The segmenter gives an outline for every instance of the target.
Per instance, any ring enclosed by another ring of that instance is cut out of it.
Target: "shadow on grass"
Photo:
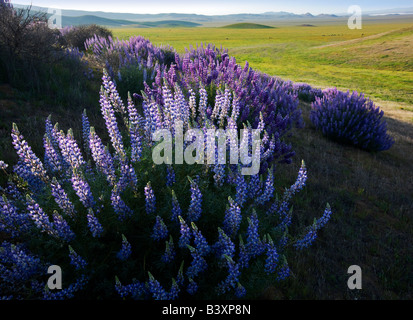
[[[374,154],[348,146],[341,145],[329,140],[313,128],[309,120],[310,105],[303,102],[302,106],[306,127],[295,131],[291,139],[296,155],[291,166],[284,166],[277,172],[282,186],[293,182],[302,159],[306,162],[308,173],[308,182],[306,187],[296,198],[294,204],[295,219],[303,226],[310,224],[314,218],[321,216],[326,202],[330,202],[333,212],[332,220],[320,232],[318,238],[311,249],[297,255],[297,259],[293,259],[290,266],[294,274],[289,281],[278,288],[270,288],[265,298],[304,299],[412,299],[413,244],[411,240],[413,233],[413,184],[411,179],[413,170],[413,125],[387,117],[388,131],[395,139],[395,143],[390,150]],[[350,276],[346,271],[350,265],[359,265],[363,273],[363,290],[348,290],[347,281]]]

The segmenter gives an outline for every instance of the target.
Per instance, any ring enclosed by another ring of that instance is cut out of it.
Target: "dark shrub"
[[[89,25],[83,25],[75,27],[71,27],[63,29],[62,32],[66,45],[71,47],[75,47],[83,51],[85,50],[85,41],[90,38],[94,37],[96,35],[107,39],[112,36],[112,32],[108,29],[104,27],[94,24]]]
[[[322,98],[316,98],[311,107],[310,119],[317,129],[321,130],[325,136],[342,143],[351,144],[360,148],[371,151],[381,151],[389,149],[394,143],[393,139],[386,133],[387,129],[386,123],[382,118],[384,113],[362,94],[338,91],[336,88],[324,90]]]
[[[45,13],[32,11],[30,7],[23,9],[18,9],[2,4],[0,7],[0,54],[2,78],[14,86],[25,90],[27,89],[38,91],[43,84],[42,74],[46,73],[45,65],[50,65],[56,62],[59,58],[58,52],[61,52],[58,44],[60,35],[59,31],[50,29],[47,23],[47,14]]]
[[[307,102],[314,102],[316,98],[317,97],[321,98],[323,95],[323,93],[321,89],[311,87],[309,84],[303,83],[295,83],[293,84],[292,85],[292,91],[297,94],[299,99],[304,101]]]
[[[16,9],[4,5],[0,5],[0,44],[3,48],[3,53],[10,62],[16,61],[18,59],[23,59],[30,62],[37,61],[48,61],[53,57],[60,34],[57,30],[50,29],[47,24],[47,14],[40,12],[33,12],[30,7],[23,9]]]

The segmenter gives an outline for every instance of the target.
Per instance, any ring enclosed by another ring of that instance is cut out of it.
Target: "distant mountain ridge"
[[[266,12],[258,14],[247,13],[241,14],[211,15],[176,13],[143,14],[94,11],[72,10],[62,9],[62,18],[64,26],[68,25],[91,24],[93,23],[108,26],[130,26],[135,25],[138,27],[157,27],[161,26],[170,27],[178,26],[187,27],[195,27],[203,24],[218,23],[263,22],[275,22],[279,20],[302,20],[306,19],[310,20],[317,19],[333,19],[348,16],[348,13],[334,14],[321,14],[315,15],[308,12],[304,14],[298,14],[284,11],[276,12]],[[413,14],[413,7],[396,9],[380,10],[364,12],[365,15],[376,15]],[[43,7],[33,6],[32,9],[36,11],[48,11]],[[15,7],[28,7],[17,4],[14,4]]]

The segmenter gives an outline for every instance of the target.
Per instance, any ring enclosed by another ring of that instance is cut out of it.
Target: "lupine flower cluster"
[[[34,224],[40,232],[45,233],[56,238],[57,239],[66,242],[70,242],[75,236],[70,227],[64,218],[59,214],[55,211],[53,214],[53,221],[50,221],[49,217],[39,205],[27,194],[27,206],[28,216],[32,219]]]
[[[192,221],[192,225],[194,240],[194,244],[195,248],[201,257],[202,256],[206,256],[208,255],[210,251],[210,247],[206,239],[202,234],[201,232],[193,222]]]
[[[202,254],[203,254],[201,250],[198,249],[191,246],[187,245],[192,257],[192,260],[190,265],[187,270],[186,274],[188,278],[194,279],[194,278],[199,276],[199,274],[204,272],[208,267],[208,265],[205,259]]]
[[[233,236],[237,234],[242,220],[241,209],[236,202],[229,198],[229,205],[226,211],[223,224],[223,228],[227,234]]]
[[[149,291],[152,295],[155,300],[167,300],[168,298],[168,294],[159,282],[159,281],[156,280],[150,272],[149,273],[149,284],[148,282]]]
[[[172,236],[171,235],[169,241],[167,241],[165,242],[166,246],[165,251],[162,257],[162,262],[167,263],[169,263],[173,261],[175,257],[176,253],[175,251],[175,247]]]
[[[30,223],[29,218],[25,213],[21,213],[14,204],[4,195],[0,198],[0,232],[7,232],[11,237],[16,238],[20,236],[23,233],[28,231],[30,227]]]
[[[359,94],[355,91],[351,93],[349,91],[343,92],[335,88],[324,90],[321,98],[318,97],[312,104],[310,118],[315,127],[325,135],[333,140],[343,143],[350,144],[369,151],[381,151],[388,150],[394,143],[393,138],[387,134],[387,126],[386,122],[383,118],[384,113],[380,108],[375,106],[373,102],[364,96],[364,94]]]
[[[31,148],[20,133],[17,126],[14,122],[11,135],[13,140],[13,144],[16,151],[23,166],[30,169],[31,174],[35,177],[39,178],[44,182],[48,180],[47,173],[42,162],[39,159],[34,153]]]
[[[87,216],[88,224],[89,229],[93,237],[100,237],[102,234],[104,230],[101,224],[95,215],[91,207],[90,209],[89,207]]]
[[[214,106],[208,106],[205,85],[193,90],[188,98],[170,73],[171,79],[165,81],[160,101],[153,97],[145,97],[140,110],[130,98],[126,108],[117,92],[115,85],[106,73],[101,92],[101,108],[107,131],[106,147],[83,113],[82,143],[77,143],[71,130],[66,134],[51,123],[50,117],[46,122],[45,165],[33,152],[17,127],[13,127],[12,138],[20,159],[10,174],[9,188],[1,189],[0,208],[0,231],[8,238],[0,246],[0,277],[6,279],[0,283],[0,296],[16,298],[63,299],[91,297],[130,299],[165,299],[210,298],[219,295],[229,298],[249,297],[255,284],[251,279],[268,277],[268,283],[275,283],[289,276],[287,247],[303,249],[315,242],[318,230],[330,220],[332,213],[329,204],[321,217],[297,236],[290,236],[288,227],[293,221],[291,197],[305,186],[307,172],[303,163],[297,179],[281,196],[277,196],[273,170],[266,168],[265,172],[250,176],[242,176],[240,166],[224,164],[216,170],[216,165],[156,165],[148,156],[155,146],[150,139],[154,127],[168,129],[175,119],[181,120],[185,128],[253,128],[250,123],[237,124],[238,112],[243,113],[239,100],[230,88],[221,90]],[[46,266],[59,265],[65,273],[66,285],[61,291],[45,289]],[[254,127],[261,129],[263,136],[267,130],[264,112]],[[267,135],[260,148],[268,152],[271,139]],[[222,183],[216,184],[215,175],[221,174]],[[86,164],[88,154],[92,160]]]
[[[191,278],[189,278],[189,283],[187,287],[187,291],[190,295],[194,295],[197,292],[198,288],[198,284]]]
[[[43,295],[43,299],[46,300],[64,300],[71,299],[75,297],[75,293],[83,289],[88,283],[88,278],[86,275],[82,274],[82,275],[67,287],[62,289],[63,290],[53,291],[53,292],[47,289],[44,290]]]
[[[157,216],[156,218],[156,222],[153,228],[153,231],[152,238],[158,241],[163,240],[168,237],[168,230],[166,225],[163,220],[160,216]]]
[[[87,265],[87,263],[81,256],[77,254],[75,250],[69,245],[69,253],[70,263],[75,266],[76,270],[84,269]]]
[[[0,169],[5,170],[8,168],[8,163],[7,165],[4,161],[0,161]]]
[[[237,64],[235,58],[228,55],[227,50],[219,49],[209,44],[187,50],[182,56],[175,55],[175,63],[163,71],[157,68],[157,75],[153,83],[154,88],[147,87],[146,94],[154,97],[157,101],[161,100],[163,84],[160,79],[165,78],[171,86],[178,84],[190,92],[196,90],[215,88],[226,87],[221,93],[217,92],[215,96],[216,107],[211,106],[211,119],[217,119],[221,122],[227,115],[230,89],[235,95],[234,105],[231,115],[237,123],[241,123],[248,120],[256,127],[259,121],[260,114],[262,114],[265,122],[265,127],[270,137],[274,136],[273,153],[266,158],[268,162],[276,159],[280,162],[290,162],[294,153],[290,145],[283,141],[283,136],[295,125],[301,127],[303,123],[296,93],[290,90],[290,84],[281,80],[256,71],[249,67],[248,63],[243,67]],[[208,107],[203,102],[199,109],[199,119],[202,120]]]
[[[195,182],[191,179],[190,178],[191,190],[191,200],[190,205],[188,210],[188,214],[187,214],[190,221],[196,221],[200,218],[202,210],[202,205],[201,207],[202,201],[202,195],[196,182]]]
[[[122,298],[126,298],[130,295],[133,297],[138,297],[146,294],[147,290],[145,283],[135,282],[132,283],[128,285],[122,285],[122,284],[117,276],[115,276],[115,289],[120,297]]]
[[[151,186],[150,182],[149,181],[144,190],[146,203],[145,202],[146,208],[146,213],[148,214],[152,214],[156,212],[156,198],[154,194],[154,192]]]
[[[294,124],[299,127],[303,126],[301,111],[298,107],[298,98],[306,101],[315,103],[325,95],[321,89],[314,88],[305,83],[295,83],[266,75],[251,68],[247,62],[244,66],[237,64],[236,60],[228,54],[228,50],[209,44],[188,48],[184,54],[180,55],[172,48],[168,46],[155,47],[149,40],[139,36],[124,40],[96,36],[86,41],[85,46],[90,54],[106,65],[107,71],[110,76],[122,81],[121,68],[138,68],[142,71],[143,77],[142,81],[145,88],[145,95],[155,100],[158,104],[163,103],[167,104],[164,94],[164,78],[172,89],[177,85],[189,94],[191,116],[199,123],[203,121],[210,110],[209,116],[218,120],[222,124],[228,111],[229,89],[235,94],[234,105],[231,116],[239,124],[248,120],[255,127],[259,121],[259,115],[263,114],[271,152],[265,154],[265,161],[269,164],[274,160],[289,163],[294,153],[292,146],[284,141],[284,137]],[[383,127],[376,123],[375,126],[380,126],[379,133],[374,130],[361,133],[371,139],[375,135],[381,137],[367,149],[376,150],[384,150],[392,145],[392,140],[385,137],[385,128],[383,136]],[[217,106],[208,105],[208,98],[205,92],[211,92],[215,88],[222,88],[222,93],[213,92],[213,99],[217,102]],[[356,132],[346,132],[342,134],[364,148]],[[199,108],[194,107],[194,97],[197,90],[201,97]],[[131,143],[133,153],[140,153],[139,145]],[[334,128],[329,130],[340,130],[340,124],[331,124]],[[154,112],[153,117],[158,115],[152,104],[148,109]],[[143,98],[140,92],[132,94],[134,97]],[[218,167],[217,179],[219,180],[221,168]],[[328,124],[320,124],[320,127],[328,127]],[[137,126],[131,125],[132,131]],[[262,173],[268,169],[264,166]],[[132,155],[133,162],[136,156]],[[370,118],[367,122],[374,121]]]
[[[278,255],[276,246],[274,245],[273,241],[269,235],[266,244],[267,256],[265,264],[265,269],[266,273],[270,274],[275,272],[278,264],[279,259],[279,255]]]
[[[241,273],[240,271],[239,264],[235,262],[232,258],[226,255],[224,255],[225,260],[226,258],[228,274],[224,281],[218,284],[218,289],[219,294],[223,294],[229,290],[232,290],[236,288],[236,287],[239,283],[239,278]],[[241,293],[237,292],[238,296]]]
[[[123,220],[133,214],[133,212],[123,200],[121,197],[121,194],[118,185],[115,185],[112,190],[111,197],[112,206],[114,210],[114,212],[118,215],[118,219]]]
[[[39,258],[29,253],[29,251],[20,244],[15,244],[5,241],[3,241],[0,246],[0,295],[3,296],[10,295],[13,299],[24,298],[25,293],[27,295],[26,289],[28,291],[32,289],[32,285],[30,284],[30,280],[34,279],[45,272],[45,267]]]
[[[286,260],[284,260],[284,262],[282,266],[278,272],[277,279],[279,281],[285,280],[290,274],[290,269]]]
[[[213,248],[215,253],[218,258],[222,259],[224,256],[233,257],[235,252],[235,246],[231,239],[230,238],[222,229],[218,227],[218,233],[219,231],[218,240],[214,245]]]
[[[67,193],[65,191],[61,186],[55,177],[52,181],[50,184],[51,188],[51,192],[56,202],[63,212],[67,215],[73,218],[75,217],[76,211],[73,204],[68,197]]]
[[[270,138],[273,151],[265,157],[269,164],[274,158],[281,162],[290,162],[294,153],[291,146],[284,141],[284,137],[293,125],[302,126],[303,122],[298,104],[297,91],[292,89],[292,83],[264,74],[250,68],[248,63],[243,66],[237,64],[235,58],[228,55],[228,50],[221,48],[217,48],[211,44],[203,45],[196,48],[190,47],[185,54],[178,55],[172,47],[156,47],[149,40],[142,37],[132,37],[128,40],[121,40],[96,36],[86,41],[85,46],[90,54],[106,65],[108,75],[121,81],[122,77],[119,71],[123,68],[138,68],[142,70],[143,78],[136,81],[143,81],[146,95],[159,103],[164,102],[167,107],[169,98],[165,97],[163,78],[172,89],[177,85],[190,95],[190,114],[199,123],[203,123],[210,109],[209,116],[217,120],[222,125],[227,115],[231,116],[239,124],[248,120],[253,126],[257,126],[260,114],[263,114],[266,129]],[[223,91],[214,93],[215,106],[208,106],[207,90],[223,87]],[[198,109],[193,105],[196,91],[199,91],[201,97],[200,104]],[[235,95],[234,106],[229,114],[228,104],[232,98],[231,90]],[[134,97],[143,98],[139,91]]]
[[[182,211],[180,207],[179,202],[177,198],[176,194],[173,189],[172,192],[172,205],[171,220],[174,221],[179,222],[179,221],[178,217],[182,215]]]
[[[120,260],[124,260],[128,259],[131,254],[132,250],[131,245],[128,241],[126,237],[122,233],[122,245],[120,250],[117,254],[117,256]]]
[[[179,215],[180,227],[180,231],[179,246],[182,248],[186,247],[190,242],[192,237],[192,233],[189,227],[184,219],[180,216]]]

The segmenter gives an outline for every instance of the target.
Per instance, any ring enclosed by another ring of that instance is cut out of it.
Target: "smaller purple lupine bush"
[[[318,231],[331,220],[332,210],[328,204],[323,214],[307,227],[296,226],[292,208],[293,196],[304,188],[307,180],[307,169],[303,162],[295,181],[287,188],[278,184],[275,171],[268,168],[255,175],[243,176],[238,165],[226,164],[155,164],[152,155],[157,146],[151,138],[156,128],[172,129],[173,120],[180,120],[185,128],[239,128],[235,120],[238,110],[237,103],[230,103],[231,90],[223,90],[210,112],[205,107],[204,89],[193,91],[188,98],[179,86],[170,87],[166,80],[160,103],[147,97],[137,107],[130,98],[126,107],[109,75],[105,74],[100,95],[100,105],[107,132],[98,134],[85,115],[78,114],[84,126],[80,132],[69,130],[65,133],[51,123],[51,117],[46,120],[45,156],[43,160],[34,153],[17,126],[13,125],[12,136],[19,160],[12,169],[2,165],[9,180],[7,187],[0,189],[0,231],[7,241],[0,242],[0,296],[15,299],[151,299],[162,300],[185,299],[238,299],[258,297],[266,288],[288,278],[290,271],[288,263],[296,250],[304,250],[317,241]],[[47,266],[60,265],[64,274],[64,288],[60,290],[47,290]],[[260,150],[264,153],[271,149],[269,136],[265,139],[264,120],[261,115],[255,127],[249,123],[242,123],[240,128],[259,128],[263,138]],[[83,137],[80,144],[75,140],[75,136]],[[225,147],[230,148],[230,141],[226,142]]]
[[[384,112],[374,105],[373,101],[356,92],[343,92],[335,88],[323,90],[323,97],[317,97],[311,106],[310,118],[316,129],[321,130],[323,134],[333,140],[341,143],[350,144],[362,149],[375,152],[382,151],[390,149],[394,142],[393,138],[387,134],[387,127],[386,122],[383,118]]]

